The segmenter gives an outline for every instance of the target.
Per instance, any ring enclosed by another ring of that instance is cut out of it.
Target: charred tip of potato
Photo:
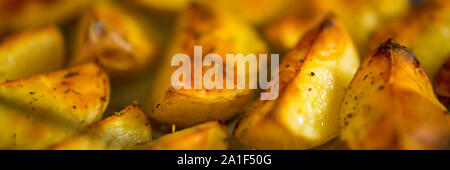
[[[395,41],[394,39],[390,38],[389,38],[378,47],[375,52],[373,56],[382,56],[391,59],[393,53],[403,53],[407,54],[405,56],[409,57],[416,69],[417,68],[422,69],[421,65],[419,61],[416,56],[411,53],[406,47],[396,42]]]
[[[328,13],[320,23],[319,28],[319,32],[322,32],[328,29],[329,28],[334,27],[336,24],[336,17],[334,13],[329,13],[329,15]]]
[[[98,74],[99,76],[104,75],[105,75],[108,80],[109,80],[109,76],[106,71],[106,68],[98,61],[94,61],[90,63],[96,66],[94,67],[97,67],[99,70]]]
[[[390,38],[388,39],[379,45],[379,46],[376,50],[373,56],[381,56],[389,58],[391,57],[391,54],[393,46],[393,40],[394,39]]]
[[[323,33],[328,30],[336,27],[337,25],[336,16],[332,13],[330,13],[324,17],[314,28],[304,33],[304,35],[297,43],[294,47],[293,49],[301,49],[304,45],[305,43],[312,44],[313,44],[316,39]],[[305,61],[303,59],[299,61],[301,62]]]

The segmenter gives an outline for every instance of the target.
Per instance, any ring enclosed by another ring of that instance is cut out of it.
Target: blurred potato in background
[[[285,51],[293,48],[307,30],[316,25],[325,14],[331,12],[337,15],[349,31],[352,38],[358,48],[360,55],[365,56],[367,52],[368,44],[373,33],[380,25],[404,13],[409,7],[409,0],[323,0],[319,1],[315,0],[300,0],[286,10],[290,10],[290,12],[279,19],[276,20],[265,25],[263,30],[270,43],[281,51]]]
[[[378,30],[374,36],[371,46],[372,49],[376,47],[387,38],[393,38],[400,43],[408,47],[411,51],[419,60],[430,78],[433,79],[438,71],[450,56],[450,1],[446,0],[426,0],[411,9],[407,14],[400,18],[395,20]]]
[[[268,22],[278,17],[282,16],[291,5],[295,5],[296,0],[219,0],[216,3],[220,4],[222,8],[226,8],[233,14],[241,18],[245,21],[251,24],[256,25],[260,25]]]
[[[134,4],[142,6],[156,10],[165,11],[169,11],[173,12],[182,10],[186,8],[189,4],[190,3],[194,1],[200,1],[198,0],[163,0],[165,1],[157,0],[122,0],[122,1],[130,3],[134,3]]]
[[[447,108],[448,110],[450,107],[450,58],[443,66],[440,70],[435,77],[435,90],[439,99]]]
[[[81,12],[83,8],[87,7],[94,0],[0,0],[0,33],[7,31],[12,31],[29,27],[39,26],[43,24],[54,23],[60,23],[74,17]]]
[[[125,2],[130,3],[141,6],[161,12],[179,12],[188,8],[190,3],[215,3],[219,7],[228,11],[228,13],[232,14],[246,22],[253,25],[260,25],[270,21],[282,15],[290,5],[293,5],[296,0],[212,0],[214,1],[206,0],[163,0],[165,1],[157,0],[122,0]]]
[[[105,1],[100,1],[95,4],[82,17],[74,36],[75,38],[72,49],[72,57],[70,61],[70,65],[75,65],[87,62],[96,61],[102,65],[110,75],[112,80],[119,80],[131,78],[146,70],[150,63],[155,60],[159,44],[158,39],[154,32],[144,21],[125,9],[123,9],[118,5]]]
[[[58,27],[54,25],[46,25],[5,37],[3,41],[0,44],[0,82],[22,78],[33,75],[54,71],[61,68],[65,65],[65,44],[63,36]]]

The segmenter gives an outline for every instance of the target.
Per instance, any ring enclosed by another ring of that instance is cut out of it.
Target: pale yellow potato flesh
[[[228,147],[228,134],[225,126],[223,123],[216,121],[212,121],[201,124],[172,133],[161,137],[154,141],[138,145],[130,149],[147,150],[226,150]]]
[[[99,122],[89,126],[79,133],[66,139],[55,145],[50,149],[61,150],[116,150],[133,146],[140,143],[151,141],[151,126],[147,117],[142,110],[137,104],[128,106],[121,111]]]
[[[0,82],[22,78],[33,75],[54,71],[63,67],[65,63],[65,53],[64,40],[59,28],[53,25],[47,25],[25,31],[7,37],[0,43]]]
[[[227,54],[234,54],[241,53],[245,55],[252,53],[256,55],[267,52],[267,47],[257,34],[251,27],[222,11],[216,6],[211,6],[207,9],[207,5],[202,4],[193,4],[181,14],[177,25],[175,34],[167,56],[165,57],[158,74],[157,78],[147,99],[148,103],[147,113],[155,121],[166,124],[174,124],[179,127],[187,127],[196,124],[213,120],[228,120],[238,113],[245,104],[247,104],[254,95],[255,90],[249,89],[216,89],[208,90],[204,88],[200,89],[183,89],[177,90],[172,87],[171,82],[172,73],[177,67],[171,67],[172,56],[179,53],[185,53],[194,61],[193,57],[194,45],[202,45],[203,55],[214,53],[221,55],[225,64]],[[235,70],[235,75],[248,75],[248,68],[245,73],[238,73]],[[203,74],[209,67],[203,66]],[[191,62],[193,68],[194,62]]]
[[[345,96],[340,113],[341,138],[347,145],[350,149],[449,149],[450,135],[450,115],[443,105],[437,100],[430,82],[419,62],[407,49],[393,42],[389,39],[367,57],[347,90]]]
[[[338,113],[345,89],[356,72],[359,65],[359,57],[349,36],[342,25],[332,16],[327,16],[317,27],[307,33],[297,46],[285,57],[280,65],[279,80],[279,96],[276,100],[268,101],[260,101],[248,110],[241,118],[234,129],[233,136],[246,145],[259,149],[310,149],[323,144],[334,138],[339,133],[338,118]]]
[[[450,54],[450,28],[450,1],[446,0],[428,0],[411,9],[406,15],[393,21],[387,25],[376,31],[371,44],[372,49],[376,48],[379,44],[383,42],[388,38],[392,38],[405,46],[417,57],[430,79],[434,79],[437,72],[449,58]]]
[[[91,0],[59,0],[45,1],[39,0],[35,1],[25,0],[0,0],[0,34],[5,31],[9,31],[33,27],[38,26],[43,24],[56,23],[60,23],[65,22],[69,19],[73,18],[77,15],[93,1]]]
[[[108,2],[100,1],[92,6],[82,17],[74,34],[74,41],[72,45],[72,57],[69,63],[71,65],[76,65],[88,62],[97,61],[106,69],[112,80],[121,80],[133,78],[147,69],[151,63],[155,60],[158,49],[158,38],[153,29],[146,21],[141,18],[139,14],[135,13],[112,2]]]
[[[95,64],[87,64],[56,72],[34,76],[22,79],[0,83],[0,149],[42,149],[58,142],[71,135],[86,126],[101,119],[103,113],[106,108],[109,101],[109,80],[106,74],[102,68]]]

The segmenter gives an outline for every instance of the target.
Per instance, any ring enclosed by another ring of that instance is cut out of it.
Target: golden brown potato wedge
[[[437,74],[435,78],[435,91],[439,99],[447,108],[448,110],[450,107],[450,59],[440,70]]]
[[[449,29],[450,25],[450,1],[446,0],[427,0],[413,8],[403,17],[393,21],[391,23],[377,31],[374,37],[371,45],[373,49],[388,38],[393,38],[400,43],[406,46],[419,60],[430,78],[433,79],[438,71],[447,60],[450,55],[450,33]]]
[[[73,17],[79,13],[93,1],[89,0],[23,0],[0,0],[0,32],[36,26],[49,23],[62,22],[68,19]]]
[[[214,89],[210,90],[204,89],[183,89],[177,90],[172,87],[171,82],[172,73],[178,68],[171,67],[172,56],[179,53],[184,53],[193,59],[194,46],[198,45],[202,46],[202,54],[216,53],[223,57],[223,61],[226,61],[225,56],[228,54],[242,53],[244,55],[251,53],[257,54],[266,53],[266,46],[253,29],[244,23],[240,22],[233,17],[228,15],[215,6],[207,7],[207,5],[193,4],[188,9],[181,13],[177,27],[173,43],[170,47],[170,50],[160,70],[158,77],[151,93],[148,98],[148,112],[153,120],[167,124],[174,124],[180,127],[185,127],[199,123],[214,120],[227,120],[233,117],[240,109],[245,104],[254,96],[254,90],[250,89]],[[238,74],[245,75],[249,72]],[[203,70],[209,69],[205,66]]]
[[[235,128],[233,135],[242,143],[258,149],[306,149],[313,148],[327,142],[336,136],[339,132],[338,113],[345,89],[356,72],[359,65],[359,57],[349,36],[342,25],[332,16],[327,16],[318,27],[307,33],[300,43],[284,58],[280,66],[279,77],[279,96],[276,100],[266,101],[259,101],[241,117]]]
[[[157,49],[157,37],[148,25],[137,16],[136,16],[129,11],[121,8],[114,3],[101,1],[93,6],[82,18],[76,31],[72,50],[72,58],[69,65],[75,65],[86,62],[97,61],[103,66],[110,75],[111,79],[116,80],[125,79],[138,74],[145,70],[149,66],[150,62],[154,60]]]
[[[25,31],[5,38],[0,45],[0,82],[27,77],[28,76],[54,71],[63,67],[65,59],[64,55],[65,55],[64,41],[59,28],[53,25],[49,25]]]
[[[163,136],[152,142],[147,143],[138,145],[131,149],[144,150],[226,150],[228,146],[228,134],[225,126],[223,123],[216,121],[211,121],[181,130],[174,133]]]
[[[142,110],[136,103],[135,105],[128,106],[120,112],[117,112],[113,115],[99,122],[88,127],[80,133],[68,138],[52,147],[50,149],[61,150],[114,150],[123,148],[133,146],[139,143],[150,141],[152,137],[150,123],[147,117]]]
[[[296,8],[283,17],[266,25],[264,29],[265,35],[274,46],[284,51],[291,49],[295,46],[305,32],[320,22],[320,18],[331,11],[338,16],[349,31],[351,36],[358,48],[360,54],[366,54],[370,39],[374,31],[382,24],[406,12],[408,8],[409,4],[408,0],[329,0],[325,1],[309,0],[299,0],[295,6]]]
[[[394,43],[389,39],[370,55],[366,58],[346,92],[340,113],[341,139],[346,142],[349,148],[354,149],[449,149],[450,143],[450,115],[443,105],[437,100],[430,82],[419,62],[406,48]]]
[[[95,64],[88,64],[70,68],[64,70],[47,74],[34,76],[22,79],[0,83],[0,149],[41,149],[57,142],[71,135],[83,127],[99,120],[107,106],[109,99],[109,81],[107,76],[103,69]]]

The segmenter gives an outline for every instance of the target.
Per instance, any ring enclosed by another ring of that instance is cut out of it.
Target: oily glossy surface
[[[325,143],[335,137],[338,133],[338,111],[343,95],[345,89],[351,80],[359,65],[359,58],[355,49],[349,37],[341,25],[334,16],[327,16],[318,27],[308,32],[299,44],[286,56],[281,64],[279,86],[280,95],[276,100],[268,101],[259,101],[245,113],[237,124],[234,130],[233,136],[243,143],[252,147],[259,149],[306,149],[313,148]]]
[[[341,139],[346,142],[350,149],[448,149],[450,134],[450,116],[444,106],[437,100],[430,82],[419,62],[406,48],[392,42],[392,40],[388,40],[363,61],[364,62],[346,92],[344,100],[340,113]]]
[[[17,80],[6,82],[0,84],[0,123],[2,126],[0,136],[0,148],[7,149],[41,149],[61,140],[77,131],[81,128],[101,119],[103,113],[106,108],[109,101],[109,81],[107,76],[103,69],[97,65],[93,64],[87,64],[60,71],[43,75],[39,75]]]
[[[79,133],[66,139],[52,147],[50,149],[65,150],[94,150],[121,149],[125,147],[128,147],[151,140],[151,128],[148,119],[142,110],[138,105],[134,104],[126,107],[126,108],[99,122],[89,126]]]

